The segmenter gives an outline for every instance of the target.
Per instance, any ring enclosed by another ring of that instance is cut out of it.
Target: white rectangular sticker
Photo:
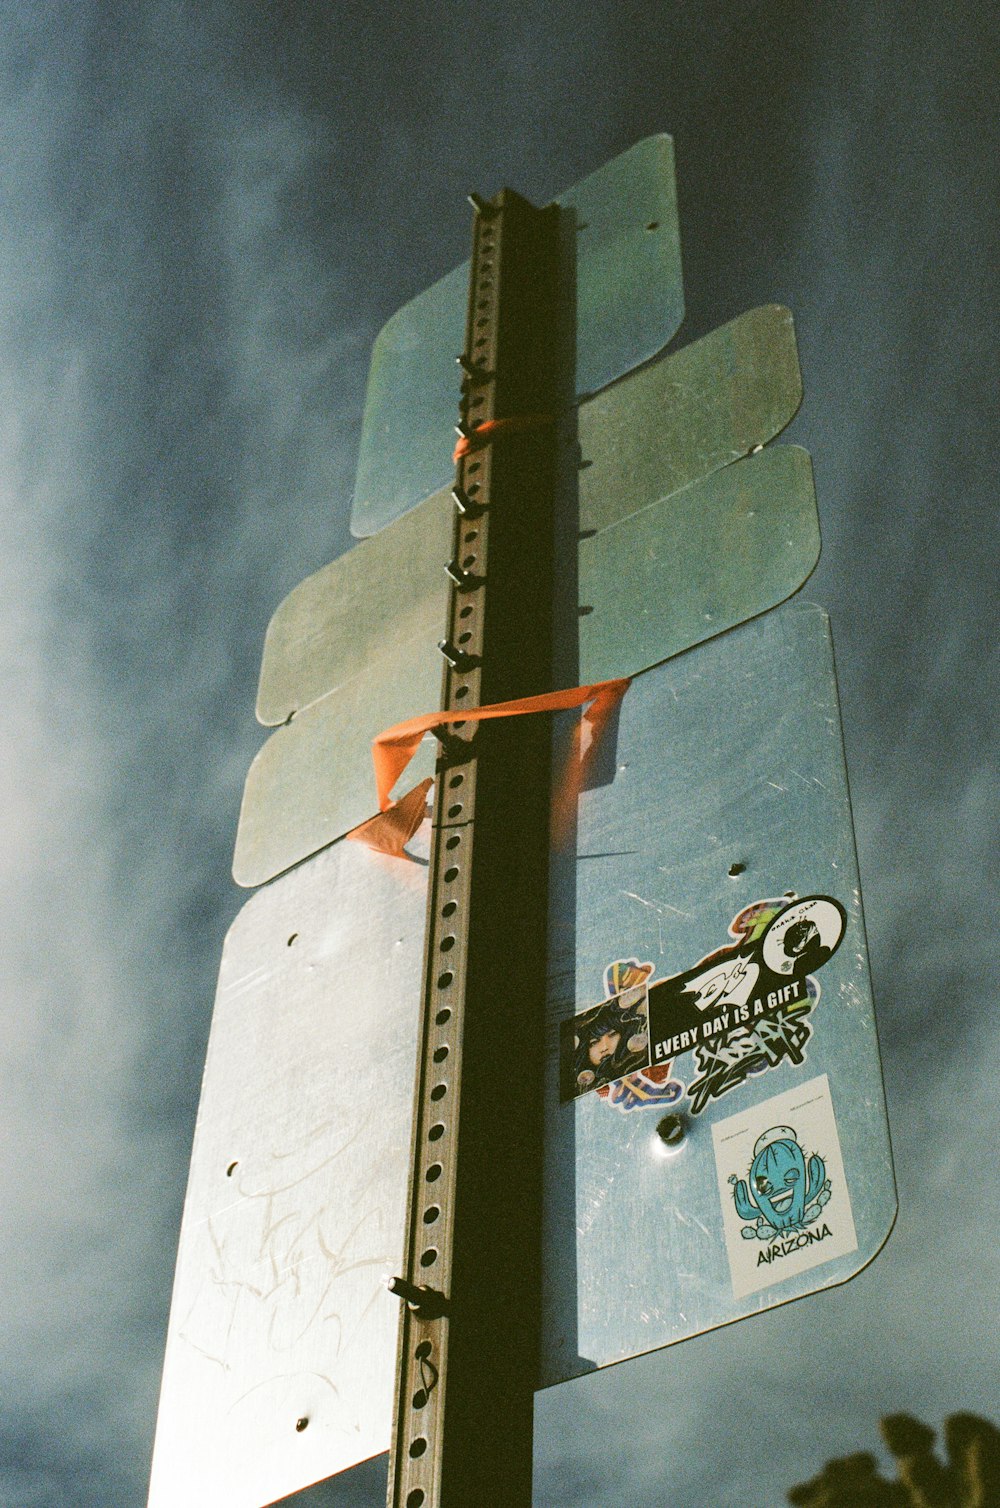
[[[746,1111],[714,1123],[712,1128],[724,1228],[734,1296],[740,1298],[858,1249],[857,1240],[827,1076],[824,1074]]]

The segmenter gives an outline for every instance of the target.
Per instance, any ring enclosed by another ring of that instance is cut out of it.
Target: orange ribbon
[[[590,704],[576,730],[567,769],[556,794],[553,828],[557,841],[565,834],[582,782],[584,771],[605,727],[629,686],[630,678],[620,678],[479,707],[434,712],[405,720],[380,733],[373,741],[372,750],[380,813],[346,835],[384,853],[399,855],[422,821],[426,808],[426,793],[433,781],[427,779],[394,804],[389,793],[412,758],[425,733],[438,733],[450,724],[570,709]],[[583,742],[584,724],[591,734],[585,748]]]
[[[453,452],[453,461],[457,462],[466,455],[479,449],[505,433],[518,431],[553,422],[553,416],[546,414],[530,414],[484,421],[476,425],[470,435],[462,435],[458,439]]]

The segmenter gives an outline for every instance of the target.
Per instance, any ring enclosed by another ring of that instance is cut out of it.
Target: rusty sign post
[[[532,1409],[537,1374],[544,976],[513,984],[506,961],[518,947],[546,955],[550,731],[539,717],[453,726],[437,761],[404,1275],[395,1288],[403,1298],[388,1499],[391,1508],[457,1508],[493,1497],[530,1508]],[[551,688],[554,515],[558,389],[558,209],[537,210],[506,190],[490,203],[477,200],[462,381],[461,448],[454,491],[455,514],[441,707],[453,712],[545,693]],[[496,1073],[496,1039],[521,1042],[525,1070],[513,1083]],[[525,416],[539,416],[526,428],[503,432]]]

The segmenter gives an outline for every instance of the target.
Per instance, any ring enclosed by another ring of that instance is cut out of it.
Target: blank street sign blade
[[[574,243],[564,253],[569,272],[575,272],[576,393],[593,393],[653,356],[673,337],[684,314],[672,139],[661,134],[641,141],[556,199],[575,219]],[[363,421],[351,530],[361,538],[374,534],[449,482],[453,471],[450,449],[456,402],[456,356],[463,347],[468,290],[468,264],[461,265],[392,316],[379,335],[373,349]]]
[[[388,1445],[398,1304],[381,1281],[398,1268],[403,1246],[409,1131],[426,892],[425,869],[384,859],[355,844],[341,842],[250,899],[232,926],[223,955],[181,1232],[153,1465],[150,1508],[258,1508],[382,1451]]]
[[[612,780],[581,797],[576,857],[555,870],[550,931],[550,1038],[546,1108],[543,1386],[649,1351],[849,1278],[872,1260],[888,1236],[896,1206],[829,635],[823,610],[804,604],[782,607],[636,679],[623,703]]]
[[[582,683],[638,672],[717,635],[779,604],[800,589],[818,562],[820,537],[810,456],[800,447],[782,444],[720,470],[688,488],[581,541],[579,564],[579,675]]]
[[[415,653],[437,669],[435,652],[445,614],[448,582],[442,567],[450,551],[454,508],[449,495],[440,494],[398,521],[394,528],[361,543],[296,586],[273,614],[266,635],[257,700],[257,720],[269,726],[276,726],[335,689],[383,664],[389,677],[398,672],[398,662]]]

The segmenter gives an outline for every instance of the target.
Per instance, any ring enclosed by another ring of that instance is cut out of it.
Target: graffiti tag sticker
[[[680,1099],[686,1087],[670,1075],[676,1059],[692,1053],[695,1075],[687,1087],[691,1113],[698,1116],[708,1105],[754,1076],[787,1062],[798,1067],[804,1060],[813,1028],[809,1018],[821,995],[816,973],[838,948],[846,928],[846,912],[839,902],[828,896],[797,897],[791,892],[780,898],[758,900],[738,913],[728,928],[731,940],[678,974],[653,980],[653,965],[626,958],[607,966],[604,983],[607,998],[562,1024],[560,1042],[560,1098],[564,1103],[592,1090],[620,1110],[662,1106]]]
[[[692,1051],[696,1073],[688,1089],[694,1116],[752,1076],[785,1062],[801,1065],[813,1027],[808,1019],[821,994],[814,974],[837,951],[846,927],[846,912],[839,902],[828,896],[809,896],[801,899],[760,900],[737,915],[728,931],[735,941],[716,950],[688,969],[649,986],[650,1061],[654,1065]]]
[[[781,1282],[857,1249],[857,1239],[827,1075],[824,1074],[736,1115],[714,1123],[712,1127],[720,1201],[734,1297],[739,1298]]]

